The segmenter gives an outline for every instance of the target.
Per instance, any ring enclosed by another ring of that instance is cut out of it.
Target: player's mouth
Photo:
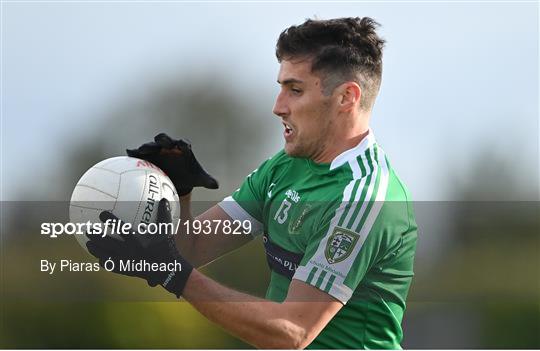
[[[285,128],[283,134],[286,141],[290,141],[294,134],[294,130],[293,129],[288,123],[282,122]]]

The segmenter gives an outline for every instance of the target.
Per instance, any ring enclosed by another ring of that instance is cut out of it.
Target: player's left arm
[[[101,266],[108,260],[113,261],[116,273],[145,279],[150,286],[160,285],[178,297],[182,296],[206,317],[221,326],[232,334],[257,347],[266,349],[287,348],[304,348],[309,345],[341,308],[342,303],[322,291],[299,280],[292,279],[287,297],[283,303],[273,302],[241,293],[225,287],[200,273],[180,255],[177,249],[173,238],[165,234],[144,243],[135,232],[121,235],[123,240],[118,240],[108,236],[87,235],[89,240],[86,245],[90,253],[98,258]],[[168,200],[162,199],[158,204],[157,224],[172,222]],[[166,269],[157,269],[139,270],[122,268],[122,262],[133,261],[148,262],[151,267],[165,265]],[[104,211],[99,218],[105,223],[111,221],[122,222],[111,213]]]
[[[310,285],[295,279],[291,282],[286,300],[281,303],[273,302],[248,295],[225,287],[195,270],[190,276],[183,292],[184,298],[188,301],[201,313],[209,319],[239,338],[258,348],[269,349],[302,349],[308,346],[317,336],[341,308],[343,304],[326,293]]]

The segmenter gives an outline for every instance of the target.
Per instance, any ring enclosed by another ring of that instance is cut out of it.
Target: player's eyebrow
[[[283,85],[300,84],[305,82],[302,81],[294,78],[290,78],[288,79],[287,79],[282,82],[278,79],[277,82],[278,84]]]

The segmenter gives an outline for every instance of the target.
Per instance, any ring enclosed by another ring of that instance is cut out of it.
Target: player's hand
[[[111,269],[112,265],[108,260],[114,263],[113,272],[129,276],[144,278],[150,286],[160,285],[179,298],[193,268],[178,252],[173,237],[164,232],[156,234],[143,234],[135,231],[128,234],[121,234],[122,240],[116,239],[108,235],[104,236],[87,234],[89,240],[86,244],[88,251],[98,259],[101,266],[105,268]],[[170,206],[168,200],[162,199],[159,203],[158,207],[157,224],[166,223],[171,223]],[[112,212],[104,211],[100,215],[101,221],[109,225],[114,224],[113,232],[119,232],[118,227],[123,224]],[[143,263],[146,268],[141,270],[134,265],[139,262]],[[145,269],[153,264],[160,269]],[[181,271],[178,267],[176,263],[181,264]],[[130,265],[127,267],[128,261]]]
[[[146,143],[136,149],[126,149],[128,156],[143,159],[151,162],[164,171],[172,181],[176,188],[180,197],[191,192],[193,188],[200,186],[211,189],[217,189],[219,186],[217,180],[206,172],[198,162],[191,148],[191,144],[185,140],[181,139],[176,140],[163,133],[156,135],[153,142]]]

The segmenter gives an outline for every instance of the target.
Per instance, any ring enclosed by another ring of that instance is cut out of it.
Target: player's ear
[[[359,103],[362,96],[360,87],[357,83],[353,82],[346,82],[341,85],[337,88],[339,92],[340,96],[340,112],[345,112],[350,111],[356,109]]]

